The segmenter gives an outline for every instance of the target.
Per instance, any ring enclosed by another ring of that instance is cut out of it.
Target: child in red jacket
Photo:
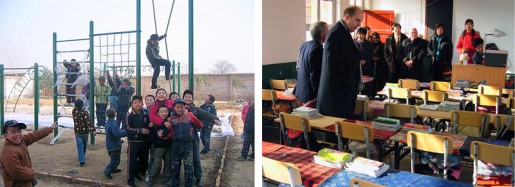
[[[159,116],[158,111],[159,106],[163,105],[167,107],[169,111],[173,110],[173,105],[174,101],[167,98],[168,96],[166,90],[162,88],[160,88],[156,90],[155,100],[154,104],[150,107],[149,111],[150,121],[154,124],[158,126],[163,125],[164,120]]]

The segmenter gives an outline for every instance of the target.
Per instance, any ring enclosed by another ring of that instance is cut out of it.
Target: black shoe
[[[157,89],[159,87],[156,85],[151,85],[151,89]]]
[[[250,161],[254,161],[254,157],[249,157],[248,160]]]
[[[85,162],[80,162],[80,166],[83,167],[85,166]]]
[[[117,173],[121,172],[121,169],[115,169],[115,170],[110,173]]]
[[[208,150],[203,149],[200,153],[203,154],[208,153]]]
[[[128,186],[135,187],[136,186],[134,181],[128,181],[127,185],[128,183]]]
[[[136,175],[135,178],[137,180],[141,182],[145,181],[141,178],[141,176],[140,175]]]
[[[105,175],[107,179],[112,179],[112,176],[109,174],[104,174],[104,177]]]

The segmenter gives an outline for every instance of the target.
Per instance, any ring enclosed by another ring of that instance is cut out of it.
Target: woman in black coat
[[[374,64],[372,61],[373,54],[373,50],[372,45],[370,41],[366,40],[367,29],[364,27],[362,27],[357,30],[357,37],[355,40],[356,46],[357,46],[360,53],[360,62],[362,70],[362,75],[373,77],[374,76],[373,74]]]
[[[380,41],[380,36],[377,32],[373,32],[375,33],[372,33],[371,37],[373,52],[372,62],[375,64],[375,70],[374,83],[376,92],[377,92],[383,89],[386,84],[388,80],[389,74],[389,69],[384,57],[384,44]]]
[[[428,52],[432,59],[433,80],[438,81],[445,81],[445,77],[443,74],[444,72],[451,71],[452,64],[453,46],[452,42],[449,38],[444,35],[445,31],[444,24],[439,23],[434,27],[435,33],[430,39],[428,46]]]

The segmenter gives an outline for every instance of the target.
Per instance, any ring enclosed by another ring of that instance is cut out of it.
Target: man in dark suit
[[[418,32],[416,28],[412,28],[411,33],[411,39],[407,39],[403,41],[403,43],[405,54],[405,58],[403,59],[403,63],[401,67],[401,72],[405,78],[415,79],[421,81],[422,81],[424,73],[423,72],[423,61],[427,54],[427,41],[418,37]]]
[[[399,78],[406,78],[400,73],[403,62],[404,57],[404,52],[402,48],[402,41],[408,39],[406,35],[401,33],[401,25],[398,23],[394,23],[392,26],[393,33],[386,39],[384,50],[384,56],[389,68],[389,81],[387,82],[393,83],[397,83]]]
[[[314,100],[317,96],[320,78],[322,64],[323,46],[328,30],[329,30],[326,22],[320,21],[311,25],[310,33],[313,39],[309,41],[304,43],[300,48],[299,57],[299,61],[297,73],[297,80],[295,88],[293,93],[301,102],[306,103],[309,101]]]
[[[344,10],[342,19],[335,23],[328,34],[323,53],[322,70],[318,94],[317,110],[323,115],[347,118],[352,118],[359,86],[361,82],[360,55],[358,50],[351,36],[350,32],[354,31],[360,26],[363,19],[363,12],[359,7],[351,6]]]

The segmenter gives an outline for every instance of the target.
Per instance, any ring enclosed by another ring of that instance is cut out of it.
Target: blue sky
[[[89,34],[89,21],[94,20],[96,33],[136,30],[136,0],[91,0],[87,1],[71,0],[47,0],[43,1],[29,0],[3,0],[0,4],[0,63],[8,67],[27,67],[32,65],[36,62],[47,67],[52,67],[52,33],[56,31],[58,39],[87,38]],[[237,68],[237,72],[248,73],[254,73],[254,42],[254,2],[247,0],[194,0],[194,7],[194,48],[194,54],[195,70],[200,73],[208,72],[217,60],[226,60],[234,64]],[[176,0],[167,37],[170,58],[187,64],[188,58],[188,0]],[[154,21],[152,11],[152,4],[150,0],[141,0],[142,41],[142,65],[149,65],[144,54],[145,43],[150,34],[154,33]],[[155,0],[158,34],[164,34],[172,0]],[[161,55],[166,58],[163,39],[161,43]],[[74,58],[82,59],[83,54]]]

